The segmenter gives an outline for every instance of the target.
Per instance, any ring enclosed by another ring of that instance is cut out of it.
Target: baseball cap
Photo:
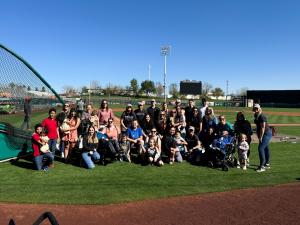
[[[195,128],[193,126],[189,126],[188,130],[193,130],[194,132]]]
[[[182,100],[178,99],[177,98],[176,103],[181,103],[181,101]]]
[[[142,102],[138,102],[138,106],[140,106],[144,104]]]
[[[130,104],[127,104],[127,107],[132,107],[132,104],[128,103]]]
[[[260,109],[261,108],[259,104],[254,104],[253,108]]]
[[[151,102],[155,102],[155,99],[152,99]]]

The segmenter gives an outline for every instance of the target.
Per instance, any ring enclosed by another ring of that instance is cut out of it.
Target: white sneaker
[[[64,152],[61,152],[61,158],[64,158]]]
[[[271,169],[270,164],[265,164],[265,169]]]
[[[267,170],[263,167],[260,167],[255,171],[259,173],[261,172],[265,172]]]
[[[240,165],[237,165],[237,168],[240,169]]]
[[[243,170],[247,170],[247,166],[245,166],[247,165],[243,166]]]

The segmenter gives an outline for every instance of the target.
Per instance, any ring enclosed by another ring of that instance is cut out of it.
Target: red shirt
[[[56,139],[58,138],[57,129],[57,123],[56,119],[52,119],[48,117],[49,118],[47,118],[42,122],[42,126],[48,131],[48,135],[49,139]]]
[[[38,141],[40,140],[40,136],[36,133],[35,132],[32,136],[32,146],[34,158],[35,157],[40,155],[40,149]]]

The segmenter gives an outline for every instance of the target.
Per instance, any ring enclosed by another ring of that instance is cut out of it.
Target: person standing
[[[82,115],[84,110],[84,106],[85,104],[83,100],[81,98],[77,104],[77,112],[79,117],[81,118]]]
[[[100,108],[98,112],[99,124],[102,125],[107,125],[108,120],[109,118],[113,118],[114,120],[114,115],[112,110],[108,105],[108,101],[105,99],[103,99],[101,103],[101,104]]]
[[[269,126],[267,122],[267,118],[263,113],[262,115],[262,110],[259,104],[254,104],[253,110],[254,114],[254,122],[256,125],[256,131],[259,142],[258,149],[259,154],[260,164],[256,171],[259,172],[263,172],[267,169],[270,169],[270,154],[269,143],[272,137],[272,130]]]
[[[145,117],[147,113],[145,109],[144,108],[144,103],[142,102],[138,102],[138,109],[134,110],[134,112],[138,121],[138,122],[141,127],[142,121],[143,123],[144,117]]]
[[[157,106],[156,108],[156,102],[154,98],[153,100],[152,98],[150,107],[147,108],[147,114],[149,114],[154,124],[156,124],[159,120],[160,110]]]
[[[24,102],[24,113],[25,115],[23,123],[21,127],[22,130],[30,130],[31,124],[31,114],[32,110],[31,99],[30,97],[25,97]]]
[[[48,118],[44,119],[42,123],[42,127],[47,131],[47,134],[49,138],[49,143],[48,141],[50,151],[54,154],[56,150],[56,144],[59,137],[59,131],[58,124],[56,118],[56,110],[55,108],[51,108],[49,111],[49,115]]]

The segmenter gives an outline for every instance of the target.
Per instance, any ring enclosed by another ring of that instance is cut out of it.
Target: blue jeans
[[[269,143],[272,137],[272,132],[270,128],[269,131],[265,133],[262,139],[262,142],[260,142],[258,148],[260,163],[260,167],[262,167],[269,163],[270,157]]]
[[[37,170],[41,170],[45,167],[52,163],[54,159],[53,153],[49,152],[38,156],[36,156],[34,158],[34,160],[36,167]]]
[[[49,139],[48,144],[49,146],[49,150],[54,154],[56,150],[56,147],[57,139]]]
[[[88,152],[83,152],[82,155],[83,160],[85,163],[88,169],[91,169],[95,167],[94,162],[92,161],[96,161],[100,160],[100,154],[96,151],[94,151],[92,155]]]

